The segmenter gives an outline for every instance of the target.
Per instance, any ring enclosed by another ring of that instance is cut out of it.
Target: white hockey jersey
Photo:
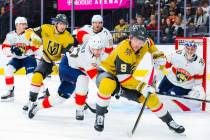
[[[66,55],[68,59],[68,65],[73,68],[82,70],[85,73],[92,79],[97,75],[97,67],[101,60],[103,56],[103,53],[102,53],[100,58],[98,58],[94,57],[92,53],[90,51],[89,47],[86,47],[86,43],[85,43],[78,48],[73,48],[73,49],[72,53],[67,52]]]
[[[16,31],[13,31],[9,32],[6,36],[6,38],[2,45],[2,48],[3,52],[6,56],[20,59],[27,58],[25,57],[32,55],[37,53],[35,52],[37,52],[39,48],[35,47],[36,46],[31,46],[30,41],[26,39],[25,34],[26,33],[24,33],[20,35],[17,34]],[[11,53],[10,48],[13,45],[24,47],[25,51],[25,52],[22,56],[18,56],[14,54]]]
[[[202,58],[196,55],[194,61],[190,62],[186,59],[184,55],[184,51],[180,50],[177,51],[177,52],[167,56],[167,60],[166,67],[167,68],[171,67],[167,76],[168,80],[175,85],[186,89],[192,89],[194,85],[195,86],[201,86],[202,84],[203,77],[205,64]]]
[[[103,38],[104,43],[106,47],[105,50],[106,53],[110,53],[113,49],[113,39],[111,34],[109,30],[103,27],[101,31],[97,33],[95,33],[94,34],[93,29],[91,25],[85,25],[85,26],[79,29],[76,36],[77,36],[77,38],[78,42],[82,44],[82,43],[87,41],[89,35],[94,35],[96,34],[100,35],[101,38]]]

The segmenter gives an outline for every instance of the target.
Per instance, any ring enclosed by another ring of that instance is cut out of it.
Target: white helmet
[[[15,25],[22,23],[26,23],[28,26],[27,19],[24,17],[17,17],[15,20]]]
[[[103,24],[103,19],[101,15],[94,15],[92,18],[91,23],[96,22],[102,22]]]
[[[100,49],[105,48],[105,46],[100,36],[98,35],[93,35],[92,37],[91,35],[87,41],[89,42],[87,42],[87,46],[89,46],[91,48],[96,49]]]

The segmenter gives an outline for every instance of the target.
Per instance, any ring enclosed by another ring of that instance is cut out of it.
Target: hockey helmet
[[[89,42],[87,42],[87,46],[89,46],[91,48],[96,49],[100,49],[105,48],[104,44],[100,36],[98,35],[94,35],[88,38],[90,39],[86,40]]]
[[[68,20],[65,14],[58,14],[55,19],[55,24],[59,23],[60,22],[61,22],[67,25],[68,26],[69,25]]]
[[[148,37],[147,31],[146,28],[142,27],[144,26],[137,25],[133,25],[129,28],[130,34],[131,37],[135,37],[141,40],[146,41],[146,40]]]
[[[27,19],[24,17],[17,17],[15,20],[15,25],[23,23],[26,23],[28,26]]]
[[[101,15],[94,15],[92,18],[91,23],[96,22],[102,22],[103,24],[103,19]]]

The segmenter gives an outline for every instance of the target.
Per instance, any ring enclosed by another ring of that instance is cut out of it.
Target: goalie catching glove
[[[12,45],[10,51],[11,49],[11,53],[16,55],[19,56],[21,56],[24,52],[25,54],[25,47],[24,46]]]

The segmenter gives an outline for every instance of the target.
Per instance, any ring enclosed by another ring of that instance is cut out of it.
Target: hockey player
[[[42,101],[39,101],[38,104],[34,103],[31,110],[29,112],[29,118],[33,118],[35,114],[39,109],[44,108],[49,108],[58,104],[62,103],[71,96],[74,90],[76,94],[75,97],[77,107],[76,114],[76,119],[79,120],[83,120],[84,118],[84,107],[88,90],[88,82],[89,78],[93,79],[96,76],[97,72],[97,68],[96,68],[98,64],[99,63],[103,53],[103,49],[105,48],[102,40],[100,36],[96,34],[92,36],[88,39],[86,43],[82,43],[84,44],[78,48],[74,48],[71,53],[65,53],[67,54],[63,57],[59,66],[59,74],[61,82],[61,83],[58,89],[58,94],[54,96],[54,95],[47,97]]]
[[[196,54],[197,45],[192,41],[187,41],[189,42],[185,42],[183,50],[179,50],[172,54],[168,56],[167,55],[167,59],[166,68],[170,68],[169,73],[165,76],[164,77],[160,83],[159,88],[159,92],[163,94],[168,94],[184,96],[188,95],[189,96],[196,98],[203,98],[205,93],[203,89],[202,84],[203,77],[205,64],[204,65],[204,60]]]
[[[105,49],[105,53],[107,53],[106,57],[113,49],[113,39],[111,34],[109,30],[104,27],[103,26],[103,20],[102,16],[98,15],[94,15],[91,20],[91,24],[93,25],[86,25],[78,30],[78,31],[76,35],[78,42],[81,44],[86,41],[89,37],[95,34],[99,34],[103,39],[103,41],[106,47]]]
[[[173,119],[170,114],[165,108],[162,102],[158,98],[157,94],[155,94],[155,89],[143,81],[137,80],[133,77],[133,73],[136,69],[137,66],[141,61],[144,55],[148,52],[152,55],[153,59],[156,63],[164,57],[163,53],[159,51],[155,46],[153,41],[148,37],[147,38],[147,33],[145,28],[137,25],[133,25],[130,29],[130,34],[129,38],[121,42],[104,61],[101,62],[99,66],[98,74],[96,79],[96,83],[98,87],[98,93],[96,107],[96,117],[94,129],[100,132],[104,130],[104,122],[105,114],[109,105],[111,98],[111,96],[120,92],[121,96],[139,103],[145,102],[145,97],[149,94],[151,94],[149,98],[147,103],[147,107],[154,113],[164,122],[166,123],[168,127],[178,133],[182,133],[186,130],[184,127],[177,124]]]
[[[17,17],[15,20],[15,24],[16,30],[13,31],[7,34],[6,38],[3,43],[2,46],[3,53],[8,57],[11,57],[11,59],[8,63],[5,69],[5,79],[6,83],[7,91],[5,95],[1,96],[1,101],[13,101],[14,99],[14,73],[18,70],[24,67],[25,68],[27,77],[31,79],[33,71],[34,71],[37,65],[36,60],[34,56],[38,51],[41,44],[38,42],[42,40],[38,37],[34,37],[34,41],[29,41],[26,36],[25,31],[28,26],[27,19],[24,17]]]
[[[38,35],[42,39],[43,49],[43,57],[42,57],[40,62],[35,70],[33,75],[32,80],[29,98],[29,103],[23,107],[23,110],[28,110],[28,106],[32,104],[30,103],[36,102],[38,94],[39,93],[42,81],[51,73],[55,62],[60,60],[61,58],[61,54],[64,53],[69,50],[72,46],[72,45],[76,45],[74,41],[74,39],[71,35],[66,29],[68,26],[68,22],[67,17],[63,14],[58,14],[55,19],[55,24],[53,25],[45,24],[40,27],[33,29],[27,30],[27,33],[32,35],[34,34]]]

